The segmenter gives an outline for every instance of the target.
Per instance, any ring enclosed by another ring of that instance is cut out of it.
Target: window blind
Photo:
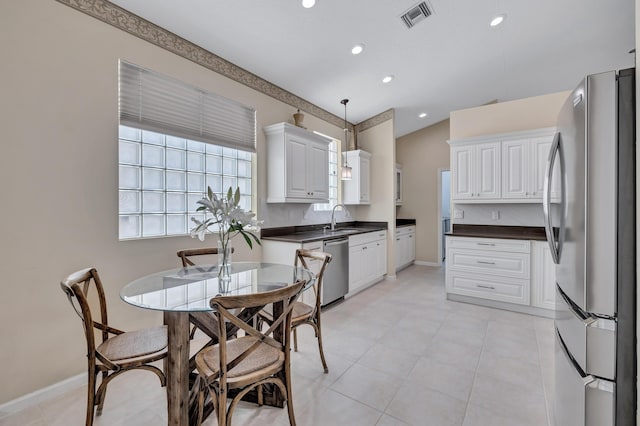
[[[243,105],[235,101],[195,87],[175,79],[126,62],[121,60],[119,64],[119,112],[120,124],[151,131],[251,152],[256,152],[256,116],[255,109]]]

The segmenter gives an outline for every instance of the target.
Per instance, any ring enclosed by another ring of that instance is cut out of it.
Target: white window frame
[[[339,172],[341,163],[340,146],[341,144],[339,140],[331,138],[332,142],[328,145],[329,151],[328,159],[329,165],[328,169],[329,171],[329,202],[325,203],[313,203],[313,211],[331,211],[336,204],[338,204],[341,195],[340,180],[340,176]]]

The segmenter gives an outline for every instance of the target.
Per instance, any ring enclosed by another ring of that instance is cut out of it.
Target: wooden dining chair
[[[327,266],[331,261],[332,255],[328,253],[319,251],[311,251],[303,249],[297,249],[295,254],[294,265],[296,267],[301,266],[315,273],[316,277],[313,287],[314,287],[315,304],[310,305],[300,301],[296,301],[293,309],[292,326],[294,349],[297,353],[298,348],[297,339],[297,327],[304,325],[309,325],[314,328],[316,338],[317,338],[320,356],[325,373],[328,373],[328,367],[325,359],[322,342],[321,313],[321,293],[322,289],[324,272]],[[267,309],[263,309],[259,314],[260,322],[265,322],[270,325],[273,320],[271,312]]]
[[[163,326],[128,332],[124,332],[109,325],[107,315],[107,307],[103,285],[95,268],[88,268],[73,273],[61,281],[60,285],[78,316],[82,319],[87,346],[88,372],[88,391],[86,421],[86,426],[92,426],[95,415],[101,415],[109,382],[124,372],[135,369],[151,371],[159,377],[162,386],[166,386],[166,379],[162,370],[149,364],[167,357],[167,328]],[[92,304],[99,309],[99,315],[93,315],[91,308]],[[96,392],[97,378],[99,374],[103,375]],[[99,331],[100,340],[96,343],[96,330]],[[93,302],[97,296],[97,307]],[[95,288],[96,296],[91,292]]]
[[[206,391],[208,390],[218,419],[218,426],[230,425],[234,410],[238,402],[252,389],[258,389],[258,402],[261,406],[262,386],[269,384],[275,385],[286,400],[290,425],[295,425],[291,388],[290,353],[291,319],[296,300],[307,281],[301,280],[290,286],[255,294],[234,296],[220,296],[212,298],[210,303],[218,322],[219,343],[201,351],[196,357],[196,365],[200,380],[198,425],[201,423]],[[264,332],[254,327],[252,317],[266,305],[272,305],[275,318],[268,330]],[[244,336],[228,340],[228,333],[231,328],[241,329],[245,332]],[[254,312],[254,315],[235,315],[234,310],[245,312]],[[232,398],[228,392],[236,393]],[[227,400],[231,402],[227,408]]]
[[[197,265],[190,258],[195,257],[209,255],[218,255],[218,248],[197,248],[195,249],[184,249],[177,252],[177,256],[181,259],[183,268],[184,267]],[[232,246],[231,251],[233,253],[235,248]]]

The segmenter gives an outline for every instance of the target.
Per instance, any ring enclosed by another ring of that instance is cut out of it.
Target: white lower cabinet
[[[470,297],[528,307],[523,311],[531,313],[541,313],[532,308],[555,311],[555,270],[546,241],[537,241],[460,237],[447,237],[446,270],[446,289],[448,294]]]
[[[315,251],[323,251],[323,241],[317,241],[305,243],[298,243],[267,240],[262,239],[262,261],[268,263],[276,263],[293,265],[295,258],[296,249],[303,249]],[[311,305],[315,304],[315,293],[310,289],[302,293],[300,300],[305,303]],[[307,265],[312,272],[317,273],[323,263],[317,260],[308,261]]]
[[[396,271],[397,271],[409,265],[415,261],[415,226],[405,226],[396,228],[396,242],[395,247]]]
[[[537,307],[554,310],[557,308],[556,301],[556,296],[555,265],[552,258],[550,248],[546,241],[534,241],[532,244],[532,286],[531,305]]]
[[[356,292],[382,279],[386,273],[387,256],[386,237],[386,231],[377,231],[368,233],[356,235],[349,237],[349,295],[353,295]]]

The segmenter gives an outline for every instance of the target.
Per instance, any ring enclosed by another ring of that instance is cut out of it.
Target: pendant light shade
[[[350,100],[346,99],[341,100],[341,104],[343,104],[345,108],[344,125],[344,146],[348,148],[349,140],[349,131],[347,121],[347,113],[346,108],[348,101]],[[352,167],[350,167],[347,160],[345,155],[344,159],[344,163],[341,170],[341,180],[352,180]]]

